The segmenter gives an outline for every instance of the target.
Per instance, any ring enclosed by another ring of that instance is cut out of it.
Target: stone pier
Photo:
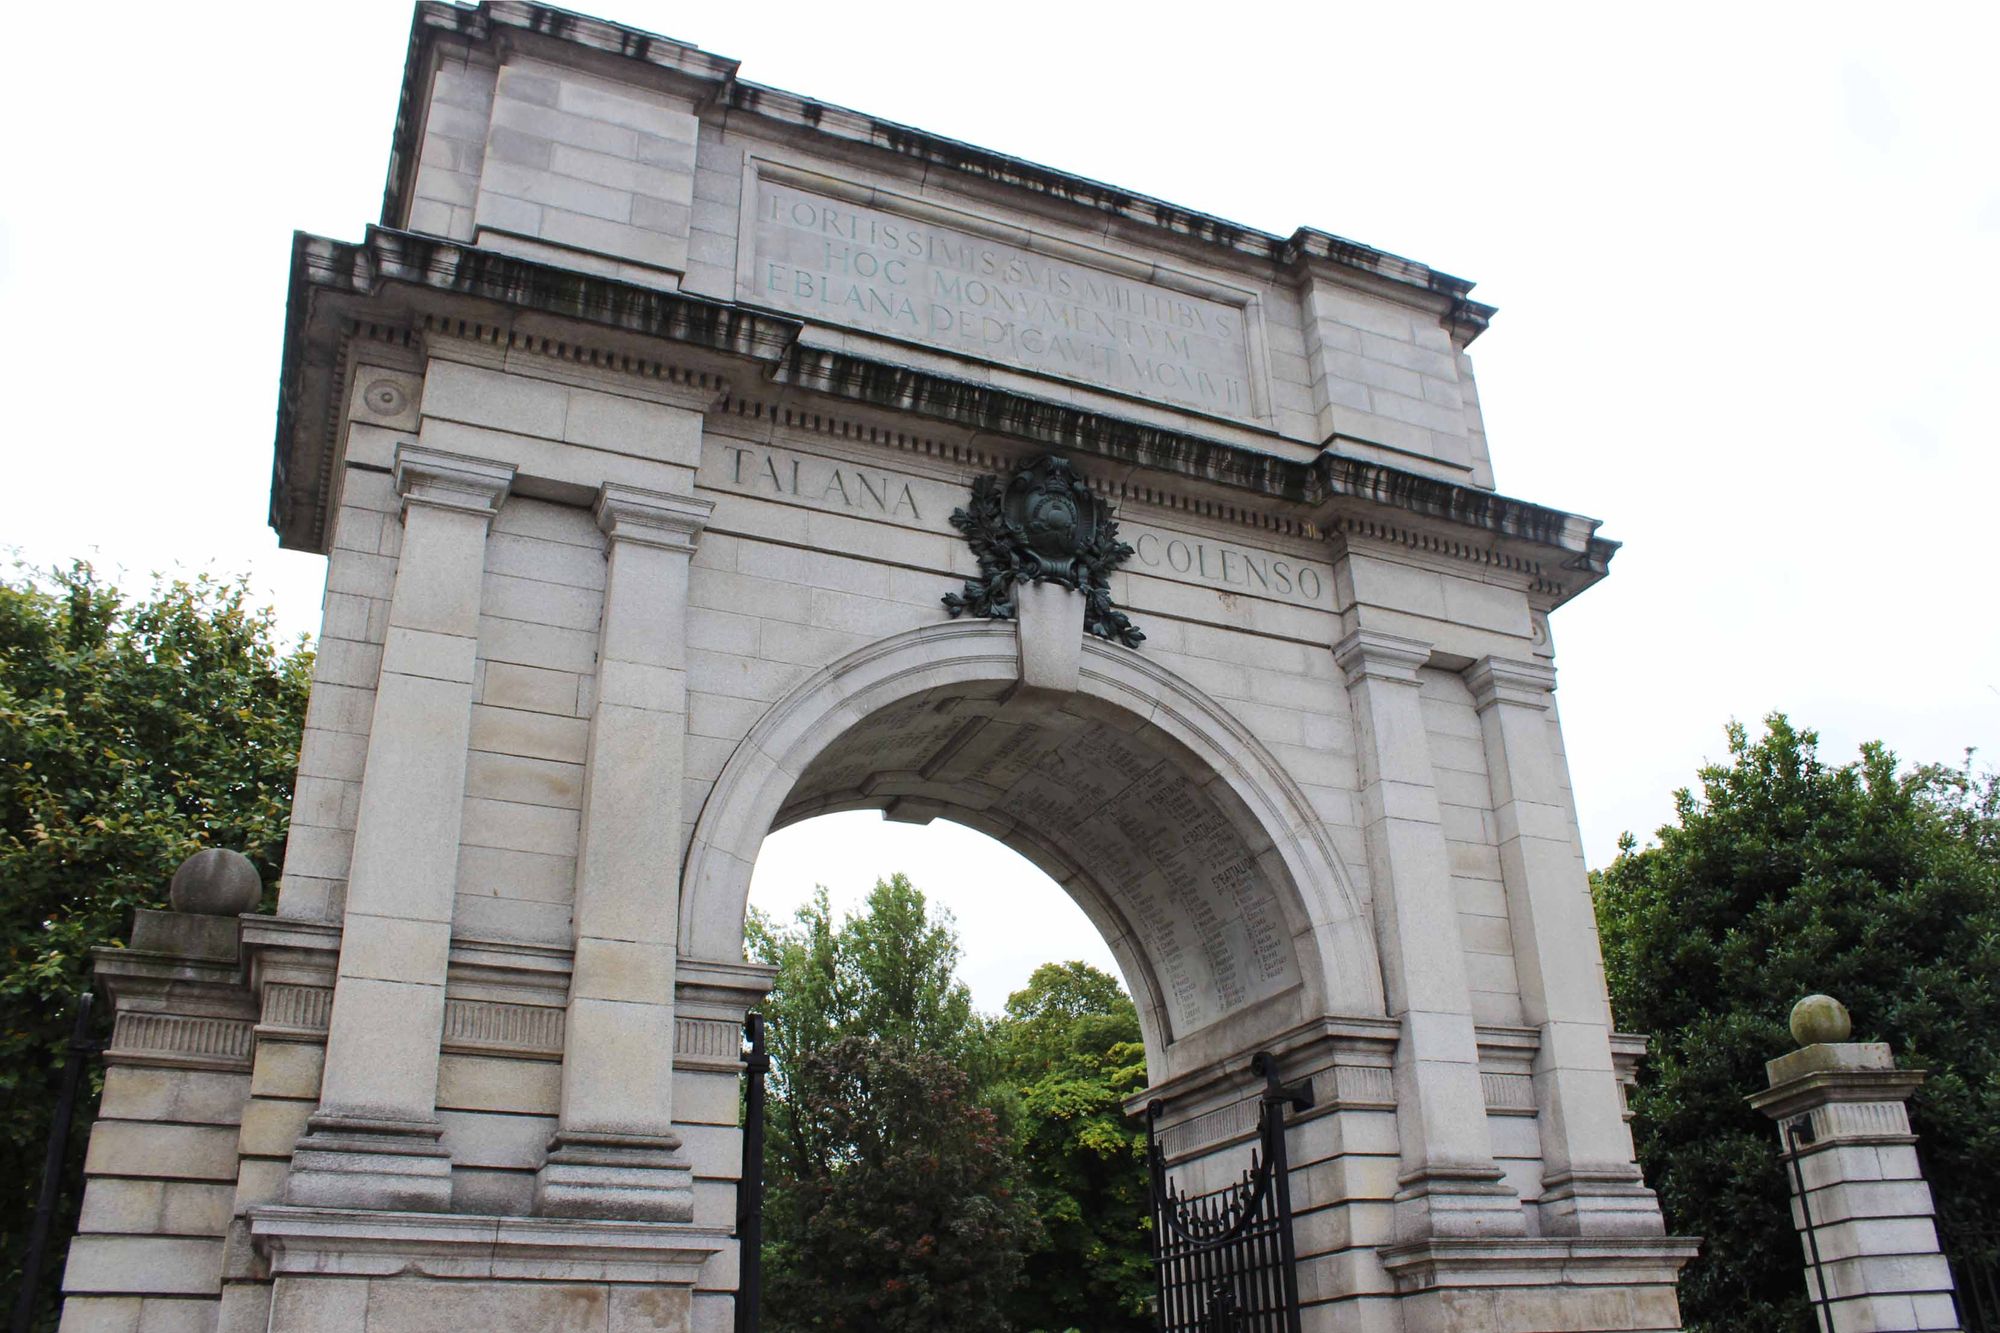
[[[1802,1000],[1792,1019],[1802,1047],[1767,1064],[1770,1088],[1750,1101],[1776,1122],[1805,1266],[1805,1285],[1823,1333],[1891,1333],[1960,1329],[1949,1265],[1940,1250],[1931,1192],[1920,1167],[1906,1103],[1923,1081],[1923,1071],[1898,1069],[1887,1044],[1851,1042],[1847,1012],[1825,996]]]

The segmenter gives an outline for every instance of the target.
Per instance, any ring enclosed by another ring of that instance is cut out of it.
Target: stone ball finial
[[[249,858],[233,850],[213,848],[197,852],[183,861],[170,881],[169,900],[173,911],[202,915],[231,916],[255,910],[263,896],[261,876]]]
[[[1852,1031],[1851,1016],[1845,1006],[1837,1000],[1824,994],[1814,994],[1801,999],[1792,1009],[1789,1022],[1791,1034],[1801,1047],[1817,1044],[1846,1042]]]

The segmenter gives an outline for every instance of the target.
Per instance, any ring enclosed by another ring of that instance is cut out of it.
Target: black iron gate
[[[1156,1326],[1161,1333],[1301,1333],[1284,1124],[1285,1109],[1304,1110],[1314,1105],[1310,1082],[1284,1086],[1270,1053],[1260,1052],[1251,1060],[1251,1072],[1266,1080],[1258,1115],[1258,1146],[1237,1183],[1204,1194],[1184,1195],[1169,1180],[1156,1126],[1164,1108],[1158,1101],[1148,1107],[1148,1154],[1154,1226],[1153,1241],[1158,1291]]]
[[[761,1322],[761,1273],[764,1143],[766,1100],[765,1079],[772,1063],[766,1049],[764,1019],[760,1013],[747,1014],[745,1026],[746,1049],[742,1052],[746,1071],[741,1174],[739,1178],[736,1234],[739,1244],[739,1281],[735,1304],[735,1333],[759,1333]]]

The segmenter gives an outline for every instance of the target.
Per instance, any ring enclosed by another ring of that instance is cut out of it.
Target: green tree
[[[1004,1299],[1020,1279],[1022,1251],[1033,1234],[1033,1216],[1014,1188],[1015,1163],[996,1115],[976,1102],[968,1076],[935,1051],[878,1038],[847,1037],[809,1056],[795,1073],[794,1087],[814,1099],[818,1131],[806,1173],[786,1181],[788,1242],[769,1265],[767,1309],[774,1329],[840,1333],[1007,1333]]]
[[[1659,831],[1659,844],[1639,851],[1628,834],[1613,865],[1592,876],[1609,985],[1619,1023],[1654,1037],[1633,1101],[1639,1155],[1674,1231],[1706,1237],[1703,1253],[1684,1274],[1682,1296],[1690,1330],[1808,1330],[1800,1259],[1772,1125],[1742,1099],[1766,1085],[1763,1064],[1791,1047],[1786,1018],[1794,1001],[1820,991],[1843,999],[1854,1015],[1857,1039],[1890,1041],[1901,1062],[1931,1071],[1911,1108],[1931,1182],[1946,1216],[1991,1217],[2000,1199],[2000,1048],[1991,1039],[2000,1016],[2000,787],[1963,769],[1901,771],[1881,745],[1864,746],[1858,761],[1835,767],[1820,760],[1816,736],[1775,714],[1754,742],[1739,724],[1729,728],[1730,761],[1700,770],[1701,793],[1677,793],[1677,820]]]
[[[273,885],[282,853],[312,656],[303,646],[277,645],[270,613],[251,606],[245,585],[203,578],[160,585],[145,597],[127,598],[82,565],[0,581],[0,936],[0,1291],[16,1286],[76,995],[89,985],[92,948],[121,941],[136,907],[163,907],[168,880],[182,858],[205,847],[229,847],[247,854]],[[88,1101],[76,1118],[79,1131],[95,1109]],[[66,1198],[74,1217],[76,1163]],[[72,1138],[73,1158],[80,1158],[81,1133]]]
[[[988,1094],[994,1063],[991,1040],[956,972],[960,949],[946,913],[933,916],[924,895],[899,874],[876,884],[862,911],[836,922],[823,889],[783,927],[754,912],[746,930],[751,955],[779,969],[766,1007],[773,1063],[767,1124],[766,1261],[769,1319],[774,1330],[937,1331],[1004,1329],[1001,1298],[1019,1278],[1022,1252],[1035,1235],[1033,1215],[1017,1191],[1007,1103]]]
[[[1146,1087],[1146,1065],[1136,1009],[1116,979],[1079,961],[1038,967],[1025,988],[1011,995],[994,1033],[1004,1076],[1020,1100],[1019,1150],[1045,1240],[1027,1257],[1026,1279],[1009,1303],[1015,1327],[1025,1330],[1087,1330],[1091,1333],[1138,1333],[1153,1326],[1148,1313],[1154,1282],[1150,1252],[1144,1129],[1125,1117],[1122,1103]]]

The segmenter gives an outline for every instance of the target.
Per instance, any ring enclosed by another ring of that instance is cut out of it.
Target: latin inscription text
[[[1224,415],[1250,415],[1249,368],[1244,308],[1039,254],[1002,242],[760,180],[756,200],[754,258],[747,282],[760,302],[817,318]]]

